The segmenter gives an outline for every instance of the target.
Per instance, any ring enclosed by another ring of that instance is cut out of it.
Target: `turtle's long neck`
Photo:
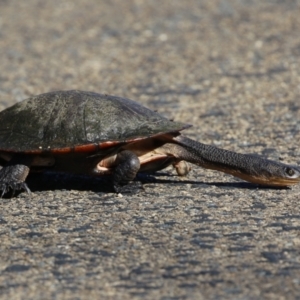
[[[218,170],[235,176],[251,182],[263,184],[272,184],[269,179],[270,179],[275,175],[277,176],[278,172],[282,173],[284,168],[286,165],[250,154],[242,154],[218,148],[217,147],[200,143],[180,135],[173,139],[187,151],[184,155],[186,160],[192,163],[208,169]]]

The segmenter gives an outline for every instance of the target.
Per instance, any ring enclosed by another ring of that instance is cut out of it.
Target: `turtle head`
[[[266,186],[277,187],[287,187],[296,184],[300,182],[300,166],[289,165],[269,160],[262,160],[262,162],[252,174],[243,174],[243,179],[255,183]]]
[[[291,165],[283,165],[278,172],[279,173],[277,178],[275,181],[275,183],[279,183],[279,185],[283,184],[290,185],[296,184],[300,182],[300,167]]]

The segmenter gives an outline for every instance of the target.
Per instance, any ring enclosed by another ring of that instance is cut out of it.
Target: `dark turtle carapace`
[[[117,192],[135,192],[141,185],[134,180],[138,172],[151,172],[160,170],[170,165],[175,167],[179,175],[185,175],[190,171],[186,161],[208,169],[218,170],[257,184],[282,187],[300,182],[300,168],[288,165],[251,155],[236,153],[194,141],[182,135],[180,131],[190,126],[185,124],[171,121],[131,100],[113,96],[81,91],[58,91],[32,97],[4,110],[0,114],[0,157],[3,163],[0,172],[0,189],[4,195],[10,189],[15,190],[24,189],[29,192],[25,180],[29,172],[43,168],[61,172],[96,175],[111,174],[113,189]]]

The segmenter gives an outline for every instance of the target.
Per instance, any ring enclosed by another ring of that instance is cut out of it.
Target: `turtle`
[[[30,171],[45,170],[97,176],[110,175],[113,190],[118,193],[133,193],[139,191],[142,187],[141,183],[135,179],[138,172],[155,172],[173,164],[179,176],[187,175],[190,170],[188,162],[207,169],[217,170],[259,185],[275,187],[285,187],[298,183],[300,179],[300,167],[286,164],[266,159],[256,155],[238,153],[201,143],[182,135],[181,131],[192,126],[187,124],[170,120],[130,99],[98,93],[76,90],[50,92],[28,98],[0,112],[0,158],[2,162],[2,167],[0,171],[0,188],[2,196],[11,190],[23,190],[31,192],[25,181]]]

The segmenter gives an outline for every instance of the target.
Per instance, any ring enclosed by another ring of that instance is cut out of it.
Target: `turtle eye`
[[[295,173],[295,172],[292,168],[288,167],[285,169],[286,174],[291,177],[296,174]]]

